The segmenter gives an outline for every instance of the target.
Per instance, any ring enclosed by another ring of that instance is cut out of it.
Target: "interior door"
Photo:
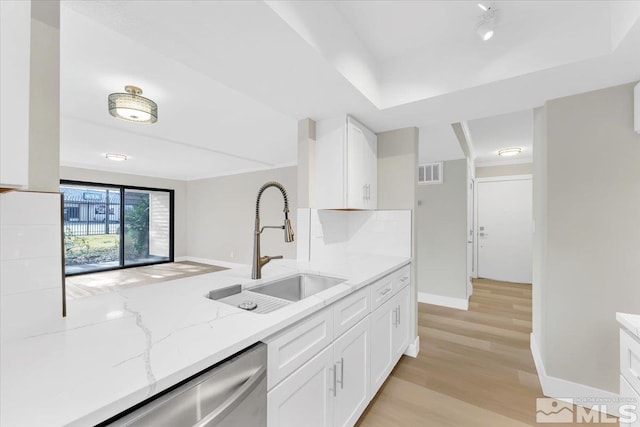
[[[532,283],[532,179],[514,179],[497,181],[477,182],[477,220],[478,256],[477,272],[479,277],[503,281],[522,283]]]
[[[472,278],[476,277],[476,273],[474,270],[474,235],[475,237],[474,228],[474,180],[470,172],[468,170],[467,204],[467,276],[468,280],[467,287],[467,296],[471,295],[473,291],[472,286]]]

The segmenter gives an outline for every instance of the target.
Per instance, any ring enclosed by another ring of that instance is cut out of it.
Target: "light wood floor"
[[[419,303],[419,320],[420,352],[418,358],[404,356],[358,422],[359,427],[403,427],[424,426],[477,427],[558,426],[565,426],[571,424],[536,424],[536,398],[543,397],[529,345],[532,322],[531,286],[486,280],[476,280],[468,312]],[[618,424],[601,424],[609,426]]]
[[[116,270],[99,272],[66,277],[66,298],[71,299],[101,294],[118,289],[148,285],[165,281],[178,279],[217,271],[226,270],[226,268],[207,264],[186,261],[180,262],[160,264]]]

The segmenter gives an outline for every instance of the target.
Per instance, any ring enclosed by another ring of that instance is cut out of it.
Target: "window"
[[[173,215],[174,191],[170,190],[69,181],[61,181],[60,190],[64,197],[63,210],[63,221],[65,256],[65,275],[72,275],[173,261]]]

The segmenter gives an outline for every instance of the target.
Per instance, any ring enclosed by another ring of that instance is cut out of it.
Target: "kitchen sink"
[[[296,302],[344,282],[344,280],[336,278],[309,274],[297,274],[295,276],[279,280],[249,289],[252,292]]]
[[[298,274],[293,276],[260,285],[250,289],[243,290],[240,284],[235,285],[211,291],[207,294],[207,298],[257,313],[268,313],[337,285],[344,282],[344,279],[308,274]]]

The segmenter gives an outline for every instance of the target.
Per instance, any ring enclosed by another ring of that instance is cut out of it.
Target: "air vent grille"
[[[418,166],[418,184],[442,184],[443,180],[443,162],[438,162],[434,163],[423,164]]]

